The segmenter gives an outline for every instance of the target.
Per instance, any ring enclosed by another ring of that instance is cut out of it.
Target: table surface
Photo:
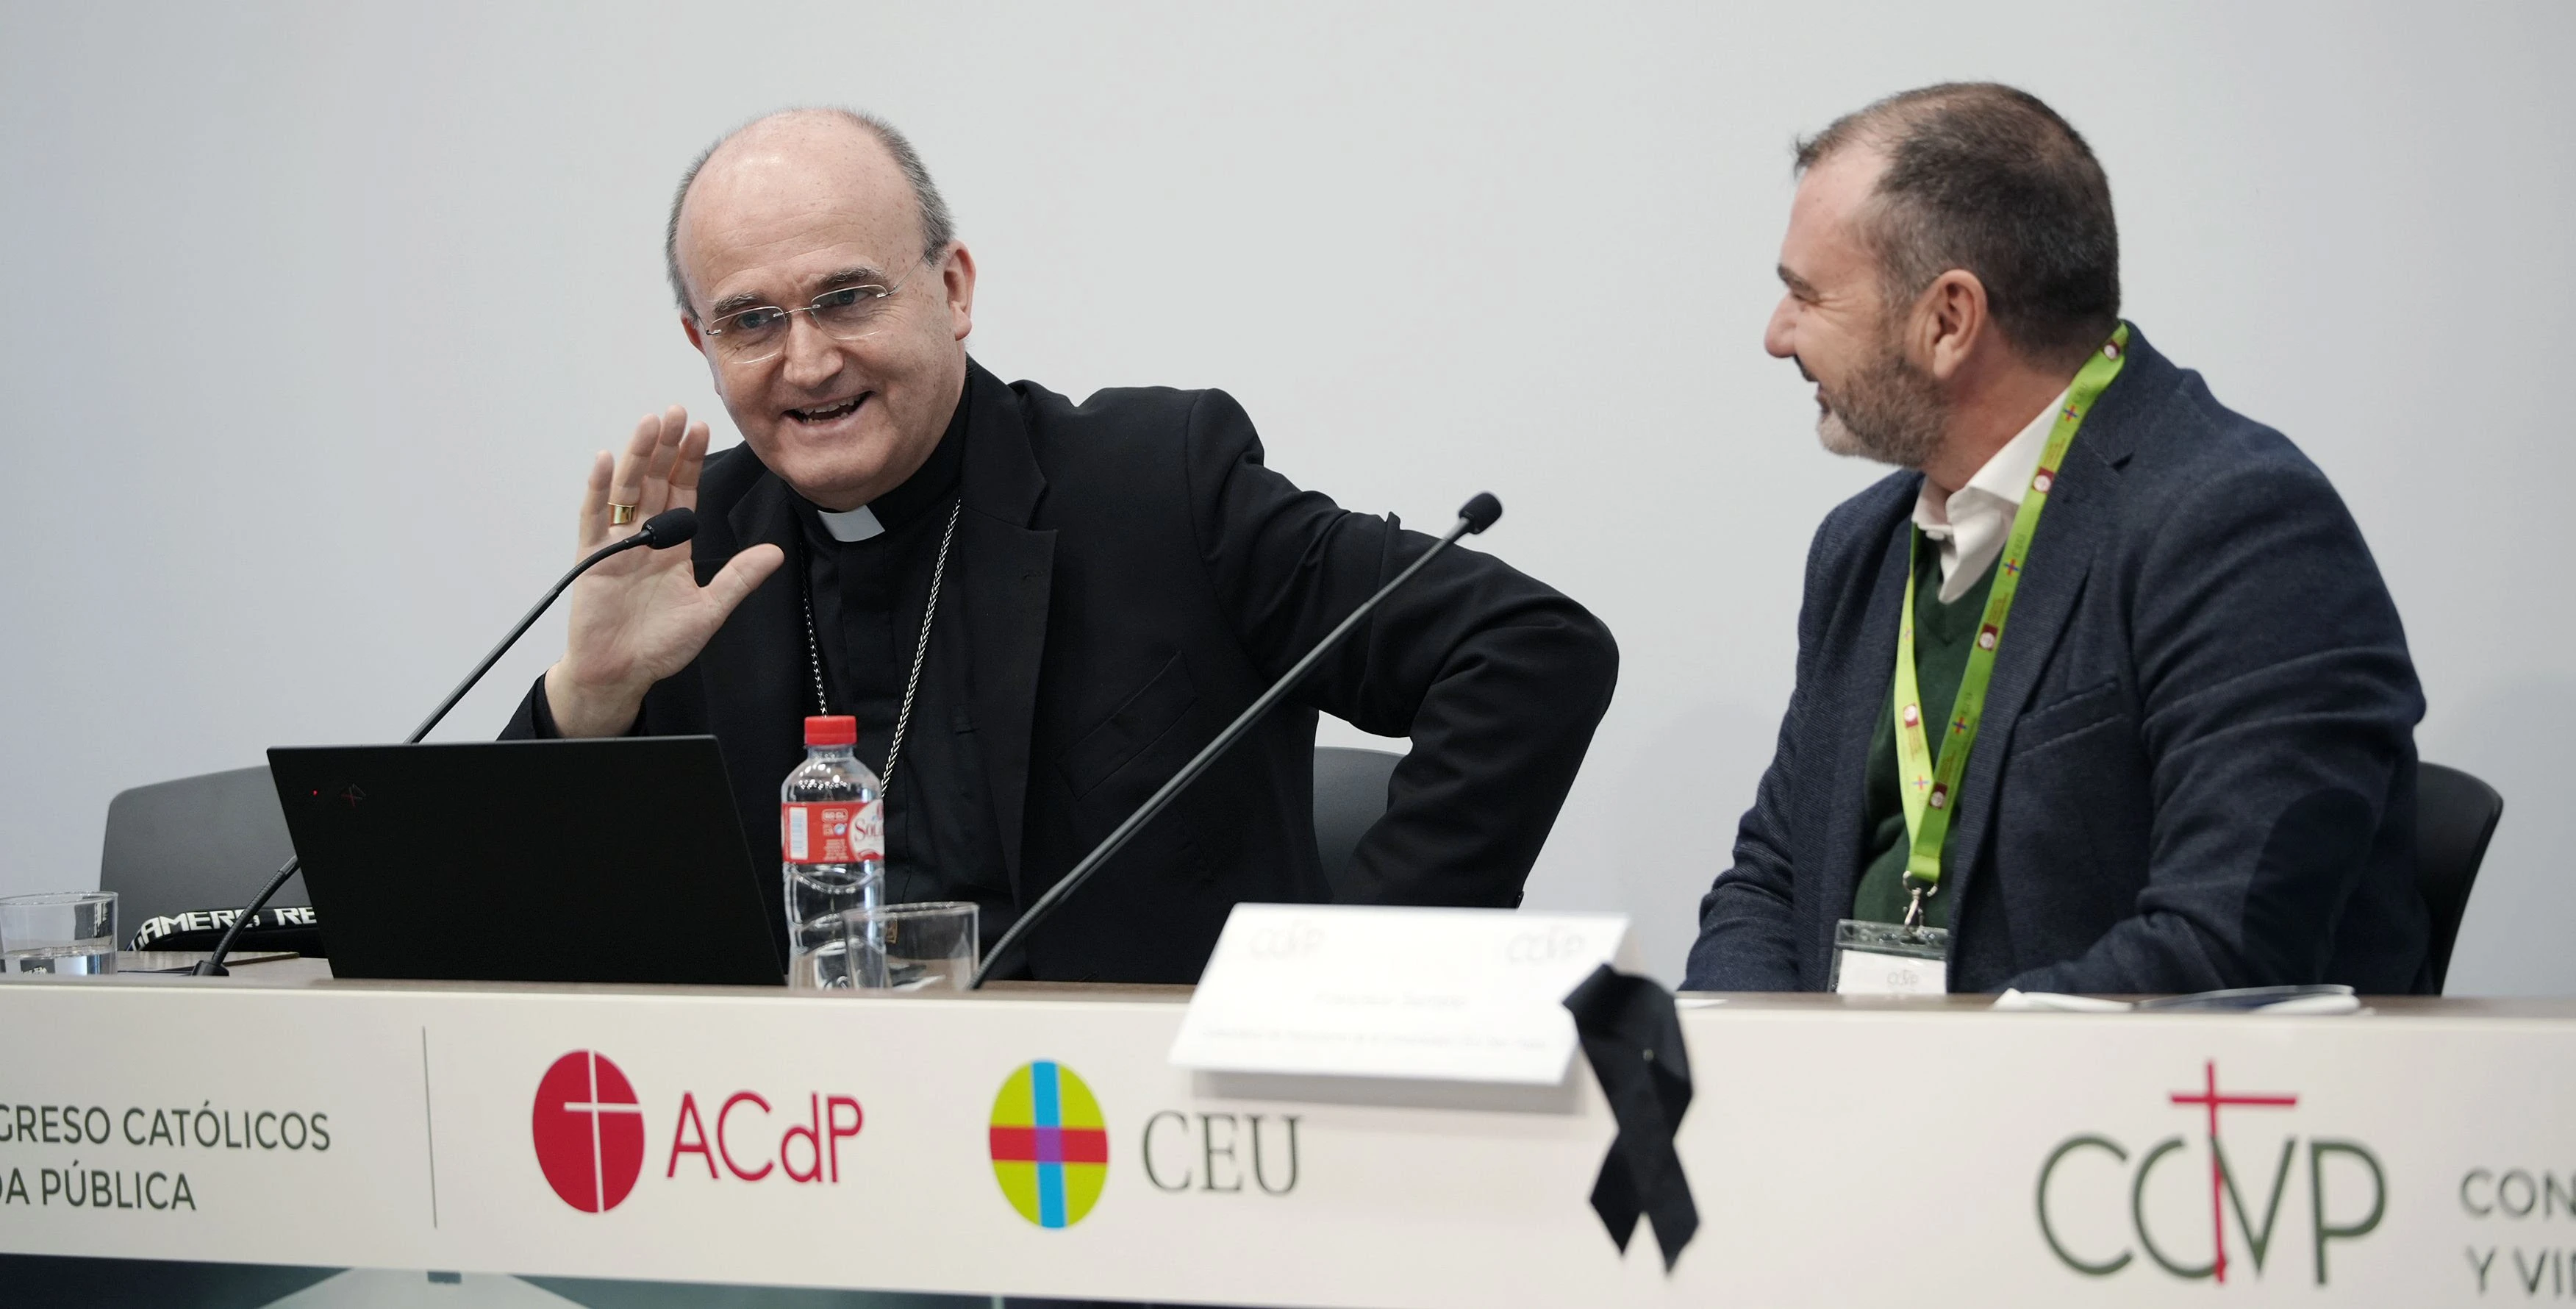
[[[734,987],[629,984],[482,982],[335,978],[326,960],[292,955],[257,956],[255,962],[234,961],[230,977],[210,978],[148,970],[190,966],[206,956],[201,952],[119,952],[119,973],[110,978],[26,979],[71,984],[210,985],[373,990],[745,996],[751,994],[825,1002],[843,998],[839,993]],[[1859,1010],[1937,1013],[1990,1011],[1994,997],[1975,993],[1911,998],[1800,993],[1683,993],[1689,999],[1715,999],[1736,1010]],[[2385,996],[2364,998],[2374,1016],[2523,1019],[2576,1019],[2576,997],[2495,997]],[[951,992],[908,998],[952,1001],[1054,999],[1186,1003],[1196,988],[1186,985],[996,981],[979,992]]]

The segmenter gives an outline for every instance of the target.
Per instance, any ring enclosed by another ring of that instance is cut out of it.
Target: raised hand
[[[635,549],[613,556],[577,580],[570,592],[567,652],[546,674],[547,703],[559,732],[570,737],[618,735],[633,724],[648,688],[689,664],[744,597],[769,577],[784,561],[783,551],[765,543],[738,553],[702,588],[696,582],[688,544],[664,550]],[[682,406],[641,419],[623,455],[599,452],[589,475],[579,512],[577,558],[638,529],[645,520],[669,508],[694,506],[710,434],[706,423],[690,423]],[[612,525],[611,505],[634,506],[630,522]]]

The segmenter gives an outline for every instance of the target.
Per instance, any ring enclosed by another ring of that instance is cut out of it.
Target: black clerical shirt
[[[887,755],[915,658],[942,541],[956,506],[967,435],[967,397],[962,397],[955,417],[927,462],[906,481],[868,504],[883,532],[860,541],[835,540],[816,505],[797,500],[801,553],[827,705],[810,710],[857,717],[859,759],[886,781]],[[962,614],[963,570],[952,548],[914,704],[885,804],[888,903],[967,899],[982,905],[982,931],[989,939],[1016,916],[972,719]]]
[[[962,395],[952,422],[929,458],[908,480],[867,505],[884,531],[865,540],[842,542],[829,533],[818,506],[791,496],[802,531],[796,542],[817,650],[799,650],[805,714],[848,714],[858,719],[857,756],[885,783],[888,753],[917,650],[940,547],[959,497],[971,396]],[[972,713],[972,683],[962,615],[967,570],[952,549],[906,735],[886,797],[887,903],[967,899],[981,906],[980,933],[991,941],[1018,917]],[[532,736],[558,736],[540,678],[530,697]],[[815,705],[812,655],[819,655],[826,704]]]
[[[1076,403],[1032,383],[1006,384],[970,361],[956,482],[965,498],[927,668],[892,790],[893,895],[965,894],[998,910],[1004,880],[1033,903],[1360,601],[1434,545],[1390,520],[1350,513],[1268,469],[1248,416],[1223,392],[1124,387]],[[1580,607],[1481,551],[1446,551],[1311,671],[1293,700],[1259,722],[1000,967],[1047,979],[1184,983],[1197,978],[1233,906],[1245,901],[1513,905],[1611,693],[1617,655],[1608,634]],[[739,446],[708,458],[691,561],[701,584],[743,551],[766,545],[788,552],[788,565],[746,597],[693,661],[646,693],[638,733],[714,735],[723,749],[746,830],[772,828],[780,779],[802,758],[801,719],[814,708],[802,599],[818,562],[790,488]],[[878,756],[917,614],[948,497],[925,492],[923,505],[882,505],[902,526],[874,551],[834,549],[826,680],[880,678],[874,697],[851,685],[867,755]],[[1415,740],[1387,788],[1387,813],[1331,878],[1319,862],[1311,800],[1316,712]],[[844,577],[883,574],[876,644],[899,647],[870,671],[856,646],[868,639]],[[504,729],[514,739],[545,734],[541,689]]]

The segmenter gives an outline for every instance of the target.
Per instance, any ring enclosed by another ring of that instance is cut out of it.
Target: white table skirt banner
[[[0,984],[0,1252],[1267,1305],[1494,1306],[1920,1303],[1973,1291],[1980,1304],[2156,1303],[2218,1291],[2226,1303],[2464,1304],[2576,1298],[2576,1020],[2531,1017],[2106,1015],[1714,1006],[1681,1013],[1697,1091],[1677,1140],[1703,1226],[1668,1275],[1650,1240],[1619,1253],[1586,1201],[1614,1127],[1582,1060],[1558,1093],[1489,1104],[1414,1103],[1378,1084],[1310,1080],[1268,1099],[1260,1082],[1170,1064],[1183,1005],[1142,998],[867,999],[776,993],[331,985],[283,988],[125,979]]]

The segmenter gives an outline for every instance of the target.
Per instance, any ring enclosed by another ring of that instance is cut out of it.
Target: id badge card
[[[1940,995],[1946,993],[1946,958],[1950,941],[1949,929],[1844,919],[1837,923],[1829,991],[1840,994],[1877,995]]]

